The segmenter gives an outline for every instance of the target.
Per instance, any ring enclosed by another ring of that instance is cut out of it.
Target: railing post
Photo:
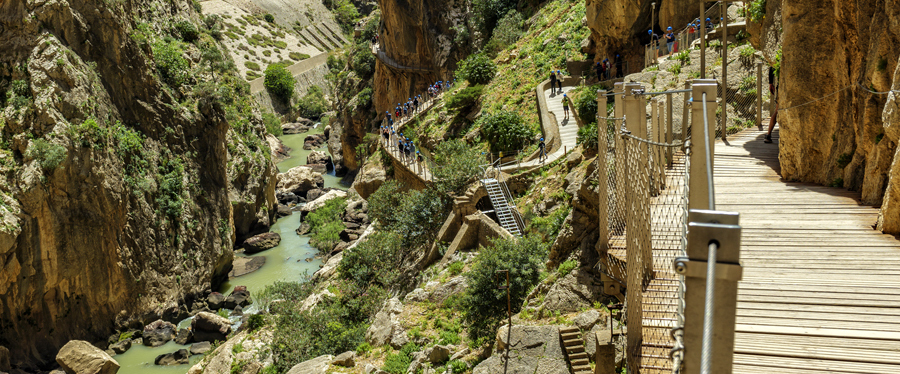
[[[658,185],[660,190],[665,189],[666,187],[666,166],[667,162],[665,158],[667,157],[666,151],[670,147],[664,147],[656,146],[656,155],[658,159],[656,167],[657,167]],[[657,104],[659,116],[656,127],[657,133],[655,137],[655,141],[661,143],[667,143],[666,136],[666,127],[665,123],[666,111],[665,107],[666,103],[661,100],[658,100]]]
[[[604,253],[609,250],[608,243],[609,234],[608,189],[608,172],[607,157],[608,147],[607,118],[606,91],[598,89],[597,94],[598,116],[597,120],[598,152],[597,158],[598,166],[598,210],[600,251]]]
[[[684,95],[683,109],[681,125],[681,140],[685,142],[689,136],[688,132],[690,128],[690,124],[688,121],[689,117],[689,113],[691,94],[690,92],[685,92]],[[687,80],[684,84],[684,89],[691,89],[691,82]]]
[[[659,194],[659,190],[662,188],[659,179],[660,154],[659,153],[660,147],[647,147],[653,150],[651,153],[652,159],[650,162],[650,170],[651,177],[650,181],[651,187],[651,196],[656,196]],[[660,129],[659,122],[661,116],[659,112],[660,108],[657,102],[651,100],[650,104],[651,110],[651,117],[649,138],[648,139],[655,142],[659,142]]]
[[[622,119],[624,116],[624,82],[616,82],[614,85],[614,98],[615,102],[614,109],[614,127],[613,132],[615,156],[615,196],[616,200],[614,204],[616,211],[613,216],[617,219],[625,219],[625,214],[627,201],[625,196],[626,186],[626,171],[627,167],[626,158],[627,157],[623,139],[619,135],[624,123]],[[614,226],[616,229],[616,234],[620,234],[624,229],[624,224],[620,221]]]
[[[666,132],[665,143],[671,143],[674,141],[673,126],[673,98],[671,93],[666,95]],[[673,165],[673,151],[672,147],[666,147],[666,154],[667,166],[670,167]]]
[[[728,128],[727,123],[728,115],[727,110],[728,68],[728,59],[727,32],[728,22],[727,3],[723,0],[720,4],[720,8],[722,35],[722,46],[723,50],[722,55],[722,94],[723,94],[721,102],[722,139],[727,141],[727,134]]]
[[[647,143],[632,140],[628,140],[630,154],[626,156],[629,164],[627,178],[629,206],[627,213],[631,216],[625,219],[627,224],[628,254],[635,252],[641,265],[641,274],[645,277],[652,274],[652,256],[650,246],[650,211],[649,196],[651,187],[650,178],[652,171],[649,161],[649,151]],[[626,126],[633,136],[643,139],[649,139],[646,118],[646,100],[644,95],[635,95],[634,90],[642,91],[644,87],[637,83],[625,83],[624,87],[625,93],[624,97]]]
[[[682,373],[689,374],[701,374],[706,368],[708,373],[725,374],[732,374],[736,317],[737,285],[742,276],[742,268],[740,264],[740,252],[741,230],[738,213],[706,210],[691,210],[688,217],[689,223],[686,252],[687,258],[676,258],[674,265],[676,272],[684,276],[685,287],[684,302],[684,363]],[[707,282],[713,282],[713,291],[711,300],[707,300]],[[705,332],[706,311],[711,321],[710,329]],[[704,333],[711,334],[704,344]],[[711,255],[714,268],[709,270]],[[704,364],[704,350],[709,360]],[[713,304],[707,310],[707,301]]]
[[[711,178],[707,170],[713,170],[715,131],[716,125],[715,118],[717,88],[718,84],[715,80],[707,79],[698,79],[693,82],[691,146],[689,204],[689,209],[706,210],[711,209],[709,198],[710,190],[707,177]],[[704,92],[706,94],[707,112],[704,116],[702,101]],[[703,139],[704,117],[707,119],[706,130],[706,140]],[[707,151],[709,155],[709,169],[707,169]]]
[[[757,95],[756,99],[757,103],[757,120],[758,128],[761,132],[763,130],[762,117],[762,67],[763,63],[758,61],[757,66]]]

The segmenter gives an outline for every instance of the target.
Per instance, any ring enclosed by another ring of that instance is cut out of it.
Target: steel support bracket
[[[707,261],[692,261],[685,257],[680,257],[675,259],[674,266],[676,272],[686,277],[697,278],[706,278],[707,274]],[[738,264],[716,262],[716,279],[734,281],[740,281],[742,278],[742,267]]]

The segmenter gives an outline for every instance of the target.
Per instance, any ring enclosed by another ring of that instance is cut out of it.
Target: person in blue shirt
[[[539,148],[540,152],[539,160],[542,164],[544,162],[546,158],[544,138],[540,138]]]
[[[675,35],[671,26],[670,25],[667,29],[667,33],[665,35],[668,50],[668,54],[671,55],[674,51]]]
[[[650,36],[651,40],[650,42],[651,50],[653,50],[654,58],[658,59],[659,55],[658,51],[659,43],[659,39],[658,35],[654,33],[652,29],[647,31]]]

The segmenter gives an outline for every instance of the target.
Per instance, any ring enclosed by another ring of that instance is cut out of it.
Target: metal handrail
[[[712,340],[713,332],[713,312],[715,301],[715,285],[716,281],[715,274],[718,243],[712,241],[708,247],[707,270],[704,313],[701,361],[701,373],[706,374],[710,373],[713,344]],[[711,156],[709,147],[699,147],[706,150],[706,154],[707,182],[709,186],[709,210],[715,210],[715,199],[713,187],[713,180]],[[707,141],[708,137],[708,116],[706,95],[705,91],[702,95],[703,119],[704,124],[702,132],[702,141]]]

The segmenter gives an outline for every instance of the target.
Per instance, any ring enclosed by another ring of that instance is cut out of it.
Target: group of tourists
[[[686,42],[690,43],[697,39],[702,26],[699,18],[691,22],[686,26],[685,31],[688,35]],[[678,36],[674,33],[673,29],[670,25],[662,36],[667,48],[667,54],[670,55],[675,52],[675,44]],[[647,31],[650,36],[650,48],[654,50],[654,56],[659,59],[659,50],[662,45],[660,43],[660,35],[657,35],[652,29]],[[710,18],[706,18],[705,23],[707,31],[710,31],[717,27],[716,21]],[[724,18],[720,17],[719,24],[724,23]],[[681,46],[679,49],[683,49]]]
[[[408,165],[414,163],[418,166],[423,166],[424,158],[420,151],[416,150],[416,146],[410,138],[402,133],[397,133],[392,125],[390,126],[381,126],[380,131],[383,145],[389,150],[396,150],[398,154],[398,158],[404,163]]]
[[[613,69],[613,64],[608,58],[604,58],[604,60],[600,61],[595,64],[594,69],[597,74],[598,81],[602,81],[611,79],[611,73]],[[622,68],[623,63],[620,56],[617,53],[616,58],[615,66],[616,70],[615,77],[619,78],[624,76],[624,72]]]
[[[550,76],[549,76],[551,87],[551,95],[554,95],[558,93],[562,93],[562,82],[564,77],[563,73],[559,70],[553,71],[555,70],[550,70]]]

